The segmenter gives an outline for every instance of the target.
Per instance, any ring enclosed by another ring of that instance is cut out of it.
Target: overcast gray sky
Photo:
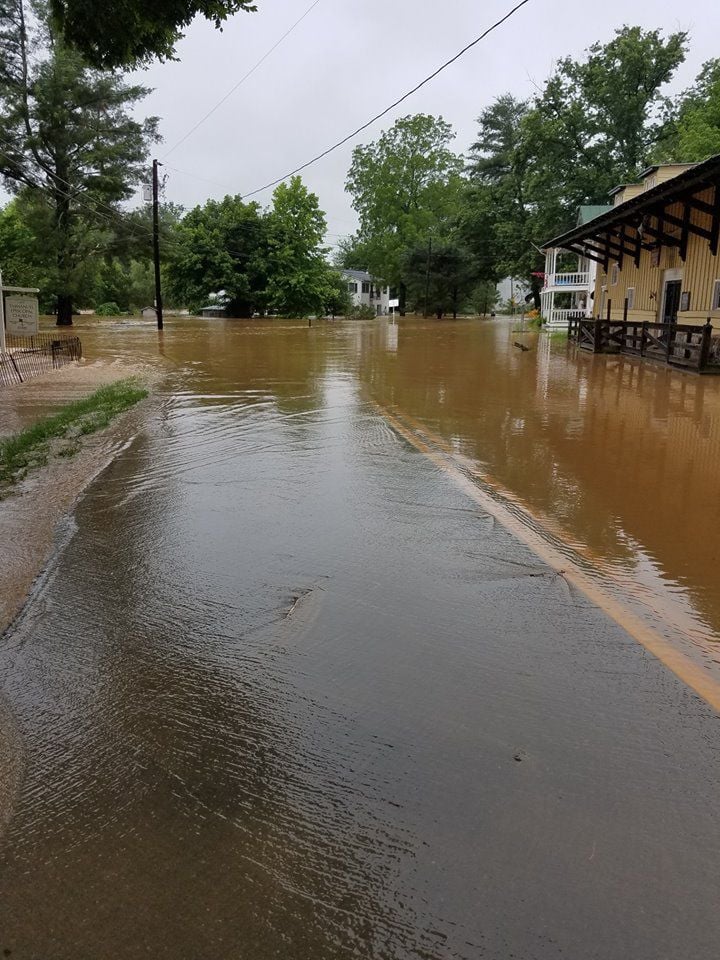
[[[359,126],[471,40],[514,5],[513,0],[322,0],[264,64],[190,137],[167,157],[167,197],[188,207],[231,191],[243,194],[283,174]],[[719,55],[720,9],[717,0],[686,0],[681,4],[658,0],[608,0],[585,4],[563,0],[532,0],[509,21],[404,104],[354,141],[302,174],[328,215],[329,242],[354,230],[357,221],[343,186],[354,143],[369,142],[398,117],[419,111],[443,116],[456,129],[456,150],[465,151],[475,136],[477,115],[498,95],[508,90],[520,97],[530,96],[552,70],[554,61],[565,55],[579,56],[590,43],[611,39],[614,29],[628,23],[671,32],[682,28],[691,34],[691,50],[672,87],[676,90],[689,86],[704,61]],[[164,142],[156,151],[160,158],[202,117],[311,5],[311,0],[258,0],[258,13],[236,15],[220,33],[204,20],[195,20],[177,49],[180,62],[154,65],[140,76],[154,91],[144,103],[143,112],[160,115]],[[255,199],[268,204],[270,192]]]

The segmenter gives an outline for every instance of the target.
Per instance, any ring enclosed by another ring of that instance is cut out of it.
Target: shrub
[[[357,320],[362,320],[373,319],[376,317],[376,313],[374,309],[366,304],[363,304],[358,306],[353,306],[347,314],[347,318]]]
[[[120,316],[123,312],[116,302],[107,302],[102,304],[101,304],[96,308],[95,313],[98,316]]]

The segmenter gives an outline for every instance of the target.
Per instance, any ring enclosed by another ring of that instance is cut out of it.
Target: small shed
[[[156,320],[157,318],[156,308],[153,306],[147,306],[142,308],[141,313],[142,319],[152,320]]]
[[[200,312],[202,317],[215,318],[223,318],[227,316],[227,307],[217,303],[208,305],[202,308]]]

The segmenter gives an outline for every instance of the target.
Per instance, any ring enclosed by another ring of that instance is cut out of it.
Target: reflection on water
[[[171,321],[160,338],[150,325],[115,324],[82,332],[86,356],[137,360],[162,370],[161,412],[91,487],[74,514],[72,535],[3,644],[0,691],[13,723],[1,732],[24,754],[0,846],[0,948],[15,957],[222,958],[228,960],[428,960],[565,956],[656,960],[659,955],[714,959],[720,929],[715,904],[719,768],[713,712],[391,430],[377,408],[391,409],[566,533],[575,547],[651,589],[661,577],[698,618],[716,624],[718,598],[706,562],[718,511],[704,500],[717,468],[717,384],[604,358],[574,357],[565,345],[524,335],[532,350],[520,353],[508,323],[323,323]]]
[[[561,339],[521,335],[532,350],[521,353],[507,323],[420,323],[409,321],[397,327],[398,346],[390,349],[384,329],[367,327],[359,374],[376,401],[447,444],[461,458],[468,458],[490,482],[527,507],[606,576],[643,601],[646,614],[655,610],[697,639],[717,640],[720,635],[720,583],[716,562],[720,534],[720,502],[713,492],[720,485],[720,380],[687,375],[627,358],[583,355]]]

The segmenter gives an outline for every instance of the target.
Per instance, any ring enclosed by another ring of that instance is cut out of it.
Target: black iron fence
[[[0,387],[21,383],[48,370],[58,368],[74,360],[82,359],[82,345],[79,337],[73,335],[43,332],[30,336],[20,336],[6,333],[6,351],[0,353]]]

